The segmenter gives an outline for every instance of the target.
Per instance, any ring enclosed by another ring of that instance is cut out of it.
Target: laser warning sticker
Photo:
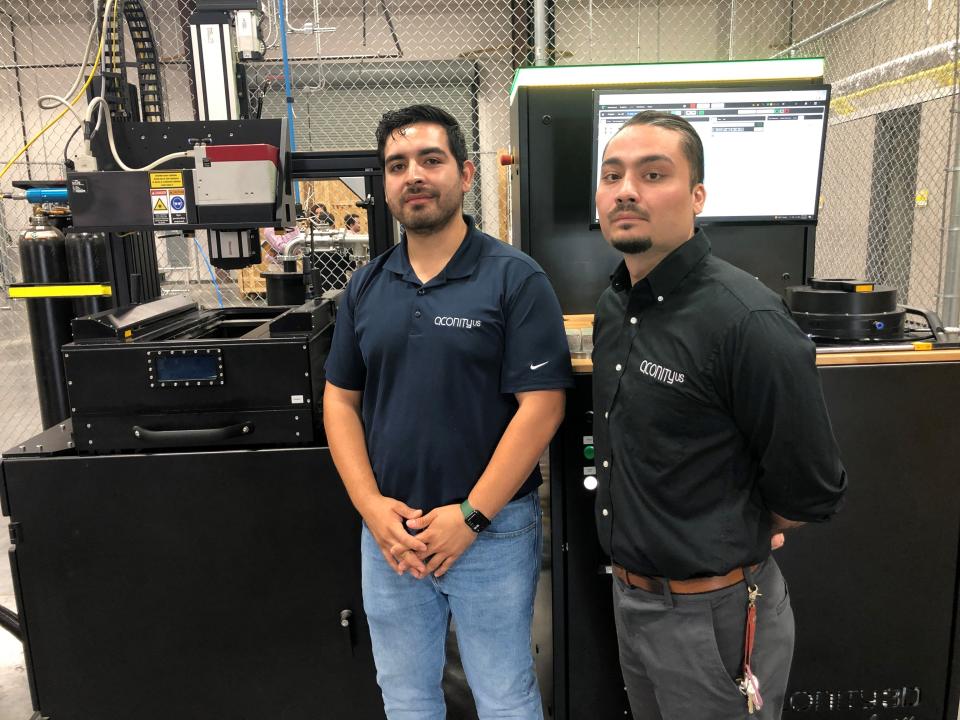
[[[187,224],[188,222],[186,207],[185,191],[183,187],[169,190],[170,223],[174,224]]]
[[[169,198],[167,190],[156,190],[151,190],[151,206],[153,221],[153,225],[166,224],[170,224],[171,220]]]
[[[182,188],[184,184],[182,172],[150,172],[150,184],[152,189],[169,188]]]

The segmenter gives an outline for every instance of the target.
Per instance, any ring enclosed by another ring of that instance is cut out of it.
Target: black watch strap
[[[459,506],[464,517],[464,521],[471,530],[478,534],[489,527],[492,522],[478,510],[474,509],[467,499]]]

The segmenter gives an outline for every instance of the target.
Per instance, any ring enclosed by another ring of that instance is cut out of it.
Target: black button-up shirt
[[[797,327],[782,300],[755,278],[712,255],[706,234],[701,231],[663,260],[645,279],[633,286],[622,262],[599,301],[595,318],[593,364],[594,433],[598,484],[596,516],[601,544],[613,561],[639,574],[676,579],[725,574],[734,568],[760,562],[770,554],[771,511],[794,521],[820,522],[838,510],[847,480],[825,407],[812,343]]]

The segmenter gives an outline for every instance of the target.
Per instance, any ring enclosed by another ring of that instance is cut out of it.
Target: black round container
[[[302,305],[306,300],[306,288],[303,274],[299,272],[264,272],[260,275],[266,280],[266,293],[268,305],[275,306]]]
[[[851,279],[821,279],[813,278],[808,285],[786,288],[786,300],[795,320],[802,330],[815,339],[838,341],[886,341],[903,339],[906,310],[897,305],[897,291],[894,287],[876,285],[867,281]]]

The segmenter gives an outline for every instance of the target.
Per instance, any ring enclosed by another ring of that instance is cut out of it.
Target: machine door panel
[[[326,449],[298,449],[4,460],[10,517],[20,525],[16,551],[20,606],[29,622],[28,655],[40,711],[53,720],[96,720],[194,718],[310,720],[326,717],[383,719],[360,594],[359,525]]]
[[[953,720],[957,717],[956,624],[958,545],[960,541],[960,491],[954,451],[958,425],[953,419],[960,402],[960,363],[913,363],[820,368],[825,398],[850,482],[844,507],[830,522],[809,526],[787,535],[787,543],[775,556],[788,583],[796,621],[797,640],[783,718],[818,720]],[[622,717],[627,704],[618,663],[610,596],[612,579],[600,570],[607,561],[599,547],[593,517],[594,492],[584,488],[585,447],[590,436],[590,376],[580,376],[568,399],[566,419],[554,444],[554,457],[562,457],[562,467],[553,470],[551,492],[563,511],[554,520],[554,531],[562,533],[563,571],[554,611],[566,619],[566,639],[555,648],[558,687],[566,687],[567,712],[557,718],[604,717]],[[763,668],[753,668],[763,683]]]
[[[788,583],[796,620],[797,640],[784,717],[827,719],[860,718],[956,718],[958,710],[945,708],[954,629],[960,510],[956,460],[946,448],[953,446],[957,423],[948,421],[960,402],[960,364],[920,364],[826,367],[820,369],[829,413],[850,479],[844,507],[830,522],[788,535],[786,545],[776,555]]]

